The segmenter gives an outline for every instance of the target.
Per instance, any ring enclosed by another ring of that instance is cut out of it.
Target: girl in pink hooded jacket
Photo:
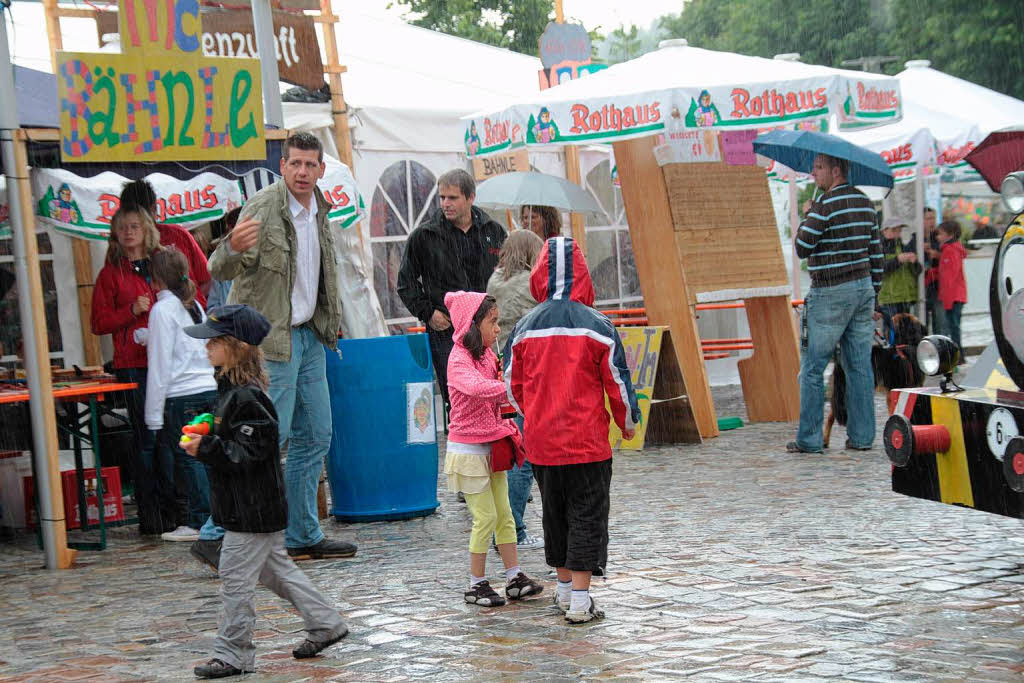
[[[447,378],[451,407],[445,466],[449,489],[454,492],[462,491],[473,519],[469,545],[470,559],[470,585],[464,596],[466,602],[483,606],[500,606],[507,602],[489,584],[485,577],[486,553],[493,533],[505,568],[506,582],[505,595],[514,600],[541,593],[544,587],[523,573],[518,565],[515,523],[510,509],[506,471],[492,472],[490,465],[491,444],[515,433],[517,429],[513,421],[501,419],[499,405],[506,400],[505,384],[498,378],[498,361],[492,349],[500,331],[497,321],[498,310],[494,297],[482,293],[460,291],[446,294],[445,301],[454,329],[454,346],[449,358]]]

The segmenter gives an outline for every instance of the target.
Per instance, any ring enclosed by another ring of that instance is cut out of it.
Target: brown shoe
[[[316,656],[323,650],[335,644],[344,638],[349,632],[347,626],[343,626],[343,631],[332,638],[321,642],[316,642],[306,639],[298,646],[294,648],[292,653],[294,658],[299,659],[311,658]]]

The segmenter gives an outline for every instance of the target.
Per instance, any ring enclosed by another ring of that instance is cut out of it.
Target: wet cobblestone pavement
[[[609,577],[595,582],[593,594],[609,616],[602,621],[570,628],[550,603],[551,579],[542,598],[491,610],[465,605],[461,596],[467,573],[468,510],[442,489],[439,514],[412,521],[350,525],[324,521],[328,535],[358,542],[358,556],[347,560],[303,562],[302,567],[349,621],[351,635],[320,658],[298,662],[289,653],[302,636],[299,616],[265,589],[257,593],[257,672],[246,681],[338,680],[343,681],[544,679],[662,680],[688,676],[697,680],[1024,681],[1024,530],[1018,520],[908,498],[890,492],[888,461],[880,448],[861,453],[833,448],[819,456],[784,453],[793,425],[764,423],[730,431],[699,446],[657,448],[616,457],[613,481]],[[0,547],[0,680],[189,680],[192,666],[208,658],[219,612],[218,579],[190,558],[187,544],[140,540],[132,528],[122,528],[106,552],[82,552],[73,571],[46,572],[30,537]],[[720,415],[744,415],[736,386],[715,391]],[[545,579],[542,550],[520,553],[526,572]],[[539,496],[526,512],[533,532],[540,533]],[[496,584],[501,561],[491,552],[487,567]],[[846,435],[837,426],[832,444],[843,444]]]

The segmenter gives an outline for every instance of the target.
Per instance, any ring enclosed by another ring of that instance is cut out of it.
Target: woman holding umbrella
[[[523,205],[520,210],[520,226],[534,233],[543,240],[560,235],[561,231],[561,218],[558,210],[550,206],[535,206]]]

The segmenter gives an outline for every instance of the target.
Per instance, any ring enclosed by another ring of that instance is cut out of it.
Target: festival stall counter
[[[833,119],[841,130],[857,130],[899,121],[902,115],[899,82],[893,77],[707,50],[690,46],[683,40],[669,40],[653,52],[501,107],[466,117],[464,141],[468,157],[494,154],[521,146],[538,149],[584,143],[612,143],[635,259],[650,325],[668,327],[681,377],[683,431],[699,440],[719,433],[696,324],[696,304],[744,300],[755,353],[738,364],[750,420],[795,420],[799,413],[798,344],[790,303],[792,293],[781,250],[764,169],[758,166],[750,145],[759,131],[781,127],[825,129]]]

